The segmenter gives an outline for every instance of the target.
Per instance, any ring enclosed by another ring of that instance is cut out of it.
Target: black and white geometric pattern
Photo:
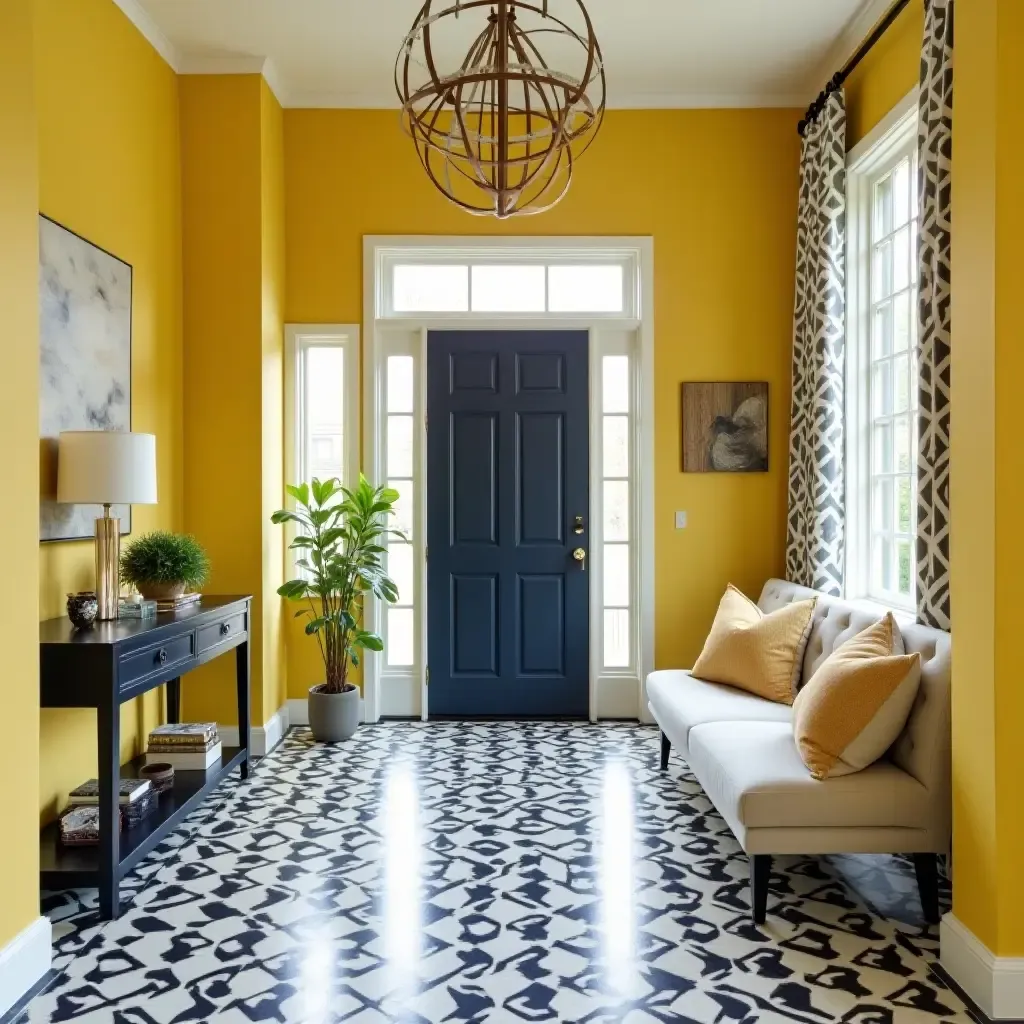
[[[844,387],[845,355],[846,121],[844,94],[840,90],[831,94],[820,116],[805,128],[801,160],[798,224],[789,481],[788,532],[786,562],[788,580],[840,597],[843,592],[845,528],[845,410]]]
[[[133,1024],[272,1021],[317,1024],[336,1021],[476,1024],[524,1022],[735,1024],[916,1024],[970,1021],[960,1001],[928,972],[938,934],[922,923],[911,869],[892,858],[776,858],[766,926],[753,926],[749,916],[746,856],[680,760],[660,773],[656,730],[633,725],[520,723],[391,723],[361,728],[352,742],[333,747],[315,745],[306,731],[293,731],[244,784],[225,784],[219,798],[143,865],[130,903],[115,922],[98,923],[93,893],[52,895],[47,908],[57,922],[56,984],[30,1004],[24,1020]]]
[[[925,32],[922,56],[919,119],[919,328],[918,332],[919,394],[918,505],[916,559],[918,620],[942,630],[951,630],[950,593],[950,447],[951,221],[954,18],[954,0],[925,0]]]

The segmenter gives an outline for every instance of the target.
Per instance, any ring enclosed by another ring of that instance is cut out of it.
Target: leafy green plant
[[[122,554],[120,562],[120,575],[123,582],[138,589],[139,585],[185,583],[190,589],[197,589],[203,586],[209,578],[210,562],[205,551],[194,536],[163,531],[157,531],[141,536],[128,544]]]
[[[349,665],[359,665],[360,650],[383,651],[381,636],[361,628],[364,594],[369,593],[390,604],[398,599],[398,589],[382,567],[381,556],[387,551],[380,542],[390,535],[402,538],[402,534],[386,525],[399,495],[394,489],[373,486],[361,474],[358,486],[350,491],[335,479],[285,487],[297,506],[275,512],[271,518],[275,524],[296,523],[299,532],[289,546],[302,556],[295,562],[307,577],[290,581],[279,588],[278,594],[292,601],[306,601],[309,606],[296,612],[296,617],[306,617],[305,633],[317,637],[327,674],[323,692],[340,693],[351,688],[347,680]]]

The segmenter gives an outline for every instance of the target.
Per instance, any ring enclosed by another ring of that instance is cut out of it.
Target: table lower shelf
[[[211,766],[205,771],[176,771],[173,788],[159,795],[155,810],[136,826],[119,832],[119,861],[117,878],[121,878],[130,871],[191,813],[228,774],[248,759],[244,749],[224,747],[220,764]],[[59,822],[53,822],[42,830],[40,840],[40,878],[42,888],[49,890],[96,886],[99,875],[100,846],[65,846],[60,842]],[[137,777],[138,771],[145,763],[144,755],[121,768],[121,777]]]

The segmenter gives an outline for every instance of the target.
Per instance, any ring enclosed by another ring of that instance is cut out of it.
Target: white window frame
[[[590,372],[591,488],[588,573],[592,573],[591,598],[590,718],[630,718],[651,721],[645,694],[645,679],[654,668],[654,531],[653,239],[609,237],[509,238],[366,236],[364,240],[364,464],[375,479],[384,479],[386,399],[384,369],[388,355],[416,353],[416,482],[415,500],[417,663],[408,669],[390,666],[376,653],[364,663],[364,694],[367,722],[395,714],[428,717],[425,542],[427,521],[427,490],[425,433],[427,344],[430,331],[472,327],[483,330],[575,330],[588,331]],[[554,264],[617,263],[624,267],[624,300],[629,314],[506,313],[395,313],[390,299],[390,266],[419,261],[430,263]],[[631,584],[632,588],[631,665],[628,669],[603,669],[603,589],[600,571],[603,523],[601,458],[602,420],[600,373],[602,356],[628,351],[632,358],[631,413],[634,425],[631,446]],[[383,631],[384,615],[378,601],[367,602],[367,628]]]
[[[302,413],[305,389],[303,353],[308,349],[319,345],[344,349],[343,445],[344,485],[351,488],[357,482],[360,470],[361,383],[360,362],[360,327],[356,325],[331,325],[287,324],[285,328],[284,419],[284,457],[285,483],[290,484],[305,482],[305,419]],[[286,548],[285,567],[287,578],[292,578],[298,571],[295,562],[299,554]],[[288,544],[295,537],[295,524],[289,522],[286,533]],[[288,508],[294,506],[294,500],[281,495]]]
[[[873,182],[887,169],[915,150],[917,145],[918,91],[915,87],[847,156],[847,364],[846,373],[847,521],[845,593],[848,599],[862,601],[907,613],[915,612],[913,588],[909,599],[899,593],[874,591],[871,584],[871,434],[870,381],[872,306],[870,290],[872,249]],[[916,454],[912,442],[911,453],[914,461],[912,501],[916,503]],[[916,518],[912,510],[912,531]],[[912,546],[912,584],[914,571]]]

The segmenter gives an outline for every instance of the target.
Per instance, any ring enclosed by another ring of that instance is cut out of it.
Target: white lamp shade
[[[157,500],[156,457],[156,437],[152,434],[110,431],[69,431],[59,434],[57,502],[72,504],[155,504]]]

